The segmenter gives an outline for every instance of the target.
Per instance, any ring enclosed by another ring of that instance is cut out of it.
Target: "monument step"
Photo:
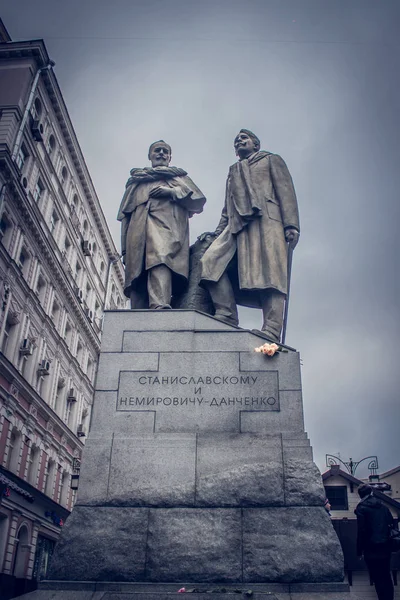
[[[183,600],[211,600],[215,597],[219,600],[357,600],[357,597],[350,593],[348,583],[327,583],[281,584],[277,583],[265,584],[254,583],[243,586],[233,586],[198,584],[166,583],[162,584],[113,582],[79,582],[57,581],[45,581],[40,583],[40,589],[20,597],[23,600],[170,600],[176,598],[179,589],[185,588],[186,592],[178,597]]]

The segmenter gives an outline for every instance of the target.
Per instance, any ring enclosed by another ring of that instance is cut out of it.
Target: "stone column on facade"
[[[48,456],[46,452],[42,449],[41,451],[39,463],[39,470],[38,483],[37,487],[39,491],[44,492],[45,478],[47,464]]]
[[[52,497],[55,502],[59,503],[60,482],[62,477],[63,469],[61,465],[56,466],[56,472],[54,489]]]
[[[22,447],[23,439],[21,430],[16,427],[12,422],[10,424],[7,442],[7,452],[6,465],[8,462],[8,468],[15,473],[19,473],[21,463],[22,451]],[[16,455],[14,455],[10,463],[9,457],[11,441],[11,436],[14,431],[15,435],[15,444],[14,446]]]
[[[35,521],[33,524],[30,553],[29,556],[27,570],[26,575],[27,579],[32,579],[36,551],[37,545],[37,541],[39,530],[41,524],[40,521]]]
[[[1,433],[0,440],[0,457],[2,457],[2,465],[5,466],[7,457],[7,450],[9,446],[9,441],[11,434],[11,429],[12,429],[10,421],[6,419],[4,415],[1,415],[0,422]]]
[[[26,475],[28,463],[28,457],[30,452],[31,446],[31,441],[25,436],[21,433],[22,442],[21,446],[20,461],[18,472],[19,476],[20,477],[25,480],[26,479]]]
[[[5,326],[7,321],[9,310],[11,305],[11,301],[12,293],[10,287],[7,299],[5,308],[3,314],[3,318],[1,326],[0,335],[0,348],[2,348],[4,336]]]
[[[12,575],[14,553],[16,538],[17,524],[19,519],[22,514],[19,510],[14,510],[11,517],[8,540],[7,543],[3,568],[3,573]]]
[[[57,391],[58,381],[60,369],[60,363],[58,355],[56,355],[53,364],[52,363],[51,375],[49,376],[51,379],[49,387],[49,394],[48,403],[56,413],[55,406],[55,400]]]

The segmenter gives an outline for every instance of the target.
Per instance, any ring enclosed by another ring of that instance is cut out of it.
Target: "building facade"
[[[0,585],[3,589],[2,598],[11,597],[12,592],[30,589],[31,581],[45,576],[47,563],[64,521],[73,506],[76,492],[70,487],[77,477],[86,434],[89,428],[102,326],[104,308],[124,308],[126,303],[123,293],[123,270],[78,142],[54,72],[54,66],[42,40],[13,42],[0,21],[0,495]]]

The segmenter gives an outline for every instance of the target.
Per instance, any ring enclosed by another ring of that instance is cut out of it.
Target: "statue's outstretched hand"
[[[174,190],[168,186],[164,186],[160,185],[152,189],[149,194],[151,198],[165,198],[169,197],[170,201],[175,201],[175,197]]]
[[[210,239],[217,237],[217,234],[214,232],[205,232],[198,236],[197,240],[201,242],[206,241],[214,241]],[[209,239],[207,239],[208,237]]]
[[[297,229],[289,227],[285,229],[285,238],[286,242],[288,242],[292,248],[293,249],[294,249],[298,242],[300,234],[297,230]]]

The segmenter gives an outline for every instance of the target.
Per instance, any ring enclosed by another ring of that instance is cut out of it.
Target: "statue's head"
[[[251,131],[246,129],[241,129],[235,138],[234,142],[234,146],[236,154],[241,159],[246,158],[255,152],[259,151],[260,147],[260,141],[258,137]]]
[[[149,147],[148,157],[151,162],[152,167],[161,166],[168,166],[170,162],[171,158],[171,148],[164,140],[160,140],[151,144],[150,149]]]

